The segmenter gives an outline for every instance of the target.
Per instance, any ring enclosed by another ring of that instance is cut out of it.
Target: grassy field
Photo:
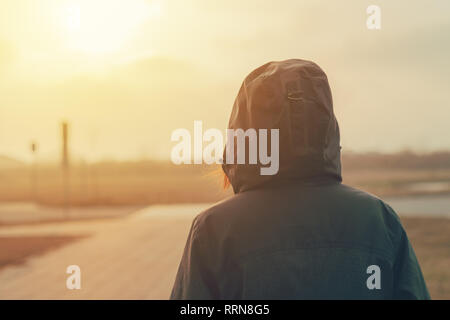
[[[422,269],[432,299],[450,299],[450,219],[426,218],[403,218],[402,221],[415,251]]]
[[[73,241],[80,239],[82,237],[68,236],[29,236],[25,237],[0,237],[0,269],[12,265],[19,265],[25,263],[29,257],[42,255],[50,251],[61,247]]]
[[[223,191],[222,186],[223,179],[219,166],[187,165],[177,166],[167,162],[140,161],[142,162],[83,164],[75,165],[71,168],[67,182],[60,167],[49,165],[41,165],[36,169],[26,166],[0,171],[0,202],[24,202],[31,201],[50,206],[61,206],[67,202],[74,206],[123,205],[146,205],[160,203],[166,204],[179,203],[206,203],[215,202],[231,195],[231,190]],[[358,187],[379,196],[394,195],[408,195],[428,193],[450,193],[450,168],[384,168],[350,167],[344,163],[343,178],[346,184]]]
[[[229,194],[221,190],[219,177],[216,173],[216,168],[204,166],[176,166],[170,163],[156,163],[150,162],[116,163],[105,163],[89,165],[74,165],[70,170],[67,185],[64,179],[63,171],[58,167],[50,165],[40,166],[37,170],[36,188],[33,184],[33,167],[22,167],[6,170],[0,170],[0,202],[13,202],[34,201],[41,204],[52,206],[64,205],[65,201],[75,206],[90,206],[105,205],[109,206],[122,205],[146,205],[158,203],[168,204],[175,203],[214,202]],[[68,193],[64,193],[66,184]]]

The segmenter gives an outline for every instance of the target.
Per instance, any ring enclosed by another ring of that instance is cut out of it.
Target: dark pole
[[[33,157],[32,171],[31,175],[32,193],[32,197],[34,202],[38,202],[38,184],[37,163],[37,150],[38,148],[37,143],[33,141],[31,144],[31,150]]]
[[[66,219],[69,218],[69,200],[70,202],[69,195],[69,166],[70,166],[69,159],[68,143],[69,137],[69,127],[67,122],[63,122],[62,125],[62,161],[63,179],[64,205],[65,209],[65,213]]]

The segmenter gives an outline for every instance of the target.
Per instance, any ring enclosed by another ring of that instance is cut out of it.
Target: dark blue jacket
[[[259,172],[260,165],[223,164],[223,168],[233,187],[235,195],[198,215],[192,225],[172,293],[171,299],[430,299],[416,256],[396,213],[379,198],[341,183],[339,128],[333,110],[331,93],[325,73],[314,63],[301,59],[269,63],[253,71],[244,81],[233,108],[228,128],[278,128],[280,132],[280,165],[278,175],[262,177]]]

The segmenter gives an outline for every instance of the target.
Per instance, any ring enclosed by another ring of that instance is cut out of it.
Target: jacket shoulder
[[[403,227],[399,216],[391,206],[383,200],[377,196],[362,190],[342,184],[340,196],[352,206],[357,209],[366,209],[361,211],[370,219],[378,221],[384,226],[388,236],[393,244],[397,243],[403,231]]]
[[[202,228],[209,226],[216,223],[224,223],[228,221],[234,213],[237,213],[243,209],[244,202],[246,201],[242,195],[243,194],[237,194],[218,202],[214,204],[210,207],[199,213],[194,219],[194,226],[197,231]]]

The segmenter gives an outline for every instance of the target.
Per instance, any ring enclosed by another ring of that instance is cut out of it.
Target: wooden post
[[[68,219],[69,217],[70,197],[69,199],[70,194],[69,190],[70,186],[70,180],[69,169],[70,165],[69,156],[68,144],[69,136],[69,126],[67,122],[63,122],[62,125],[62,162],[63,186],[64,200],[65,218]]]
[[[38,147],[36,142],[32,140],[31,146],[31,150],[33,157],[33,162],[31,172],[31,186],[32,198],[35,203],[38,201],[38,184],[37,163],[37,151]]]

